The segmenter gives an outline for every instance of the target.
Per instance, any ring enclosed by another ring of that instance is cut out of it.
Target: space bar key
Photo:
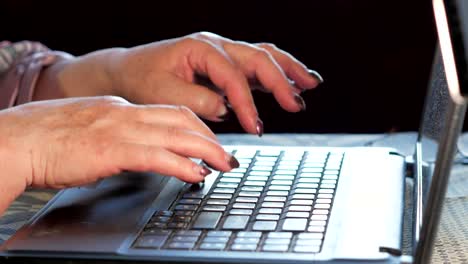
[[[201,212],[198,216],[198,217],[194,223],[193,226],[194,229],[215,229],[221,218],[222,214],[222,212]]]

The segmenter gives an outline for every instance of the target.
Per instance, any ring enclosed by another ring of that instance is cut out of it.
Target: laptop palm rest
[[[19,231],[13,240],[4,245],[6,250],[19,251],[23,250],[81,252],[105,253],[116,252],[126,238],[131,234],[137,232],[142,216],[151,205],[170,178],[147,173],[126,173],[104,180],[97,184],[85,187],[73,188],[62,191],[49,205],[44,211]]]

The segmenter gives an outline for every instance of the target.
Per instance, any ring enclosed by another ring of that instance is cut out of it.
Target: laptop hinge
[[[409,178],[414,178],[415,172],[415,160],[413,155],[410,155],[405,157],[405,176]]]

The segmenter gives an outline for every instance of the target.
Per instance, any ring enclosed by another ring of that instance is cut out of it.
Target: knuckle
[[[175,109],[177,110],[179,114],[183,116],[183,118],[188,119],[192,119],[196,116],[195,115],[191,109],[186,106],[182,105],[177,105]],[[197,102],[199,101],[198,99]]]
[[[261,60],[270,59],[271,57],[270,53],[265,49],[263,48],[257,48],[252,57],[255,59]]]
[[[277,46],[275,44],[271,43],[263,42],[265,43],[259,43],[258,46],[262,48],[274,50],[275,49],[277,49]]]

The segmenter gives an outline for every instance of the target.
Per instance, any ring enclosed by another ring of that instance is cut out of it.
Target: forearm
[[[95,52],[82,56],[60,61],[44,69],[41,74],[38,80],[33,99],[36,100],[42,100],[71,97],[97,96],[100,95],[115,95],[115,91],[112,82],[111,72],[110,68],[112,59],[115,55],[124,49],[108,49]]]

